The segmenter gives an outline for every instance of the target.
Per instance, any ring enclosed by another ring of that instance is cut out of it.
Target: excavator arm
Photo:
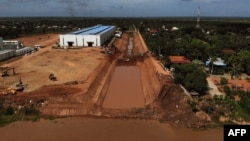
[[[1,76],[4,77],[9,76],[8,71],[11,70],[13,71],[13,75],[15,75],[15,68],[13,67],[9,68],[8,68],[2,72]]]

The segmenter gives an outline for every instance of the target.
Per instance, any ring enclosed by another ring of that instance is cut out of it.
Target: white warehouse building
[[[88,47],[96,46],[100,46],[102,45],[108,40],[112,37],[113,37],[116,29],[115,26],[106,26],[99,25],[95,26],[87,28],[73,32],[67,34],[61,35],[60,36],[60,43],[59,43],[61,47],[67,47],[74,46],[83,47],[90,46]]]

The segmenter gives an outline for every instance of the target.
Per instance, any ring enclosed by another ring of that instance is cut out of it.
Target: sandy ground
[[[228,85],[231,89],[233,85],[234,86],[238,89],[244,90],[245,91],[249,91],[250,89],[250,82],[245,79],[248,76],[243,74],[241,78],[242,79],[231,79],[231,76],[229,75],[221,75],[223,76],[217,75],[212,75],[210,78],[211,82],[213,82],[216,86],[217,87],[222,90],[224,89],[220,87],[222,86],[218,83],[220,83],[220,79],[221,77],[225,77],[228,81]]]
[[[67,118],[69,119],[46,120],[42,120],[38,122],[17,122],[0,129],[0,140],[5,141],[45,141],[70,141],[68,140],[80,141],[84,140],[89,141],[101,141],[99,140],[108,141],[128,141],[132,140],[141,141],[181,141],[185,140],[190,141],[223,141],[223,129],[221,128],[216,129],[200,130],[197,131],[185,128],[175,128],[167,124],[162,124],[157,121],[147,120],[125,120],[103,119],[76,118],[75,118]]]
[[[36,45],[40,45],[45,47],[54,44],[59,41],[59,37],[58,36],[60,35],[56,34],[40,34],[42,35],[37,35],[22,37],[15,39],[21,41],[22,41],[24,45],[30,47],[34,47]]]
[[[215,95],[223,95],[223,93],[222,92],[218,90],[218,88],[214,83],[213,79],[209,77],[208,76],[207,80],[209,88],[209,94],[213,97]]]
[[[2,65],[2,67],[15,67],[16,74],[15,76],[11,75],[8,77],[1,77],[0,80],[5,86],[10,87],[14,87],[17,82],[21,78],[24,84],[28,84],[25,90],[27,92],[35,90],[43,86],[48,85],[62,84],[67,82],[76,81],[85,81],[91,72],[98,66],[102,59],[104,59],[105,55],[100,53],[100,48],[89,48],[70,50],[56,49],[52,49],[51,46],[58,37],[58,35],[50,35],[51,42],[45,41],[44,40],[43,44],[47,44],[47,47],[43,48],[36,52],[28,56],[25,56],[19,60]],[[58,81],[52,81],[48,79],[50,73],[52,73],[56,76]],[[24,42],[28,43],[27,39],[22,38]],[[34,37],[30,39],[33,44],[33,39],[38,37]]]

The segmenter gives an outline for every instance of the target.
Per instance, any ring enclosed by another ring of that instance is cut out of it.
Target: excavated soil
[[[124,33],[122,38],[113,40],[110,44],[111,55],[101,53],[102,48],[96,48],[70,49],[66,50],[62,49],[51,49],[52,45],[58,40],[58,35],[45,35],[41,39],[39,35],[31,38],[38,39],[40,44],[47,45],[41,51],[22,58],[16,61],[3,63],[0,67],[12,66],[16,67],[17,75],[6,78],[0,78],[4,82],[10,81],[7,86],[13,86],[17,80],[21,77],[24,82],[27,86],[25,92],[21,92],[11,98],[18,105],[29,101],[36,101],[41,103],[41,113],[45,115],[62,116],[92,116],[116,118],[133,118],[156,119],[160,119],[171,122],[177,125],[183,125],[188,123],[191,126],[203,126],[206,120],[194,114],[191,109],[187,104],[187,98],[179,86],[174,84],[168,72],[163,69],[161,65],[151,54],[147,53],[147,48],[139,32],[135,32],[133,39],[133,52],[134,56],[128,56],[126,52],[129,41],[129,35]],[[50,81],[48,78],[49,73],[53,73],[58,77],[58,81]],[[138,69],[136,72],[127,72],[129,67]],[[50,41],[39,41],[47,37]],[[118,67],[121,67],[121,72],[116,73]],[[37,43],[31,40],[30,44]],[[21,38],[25,41],[29,39]],[[112,48],[112,44],[116,47]]]

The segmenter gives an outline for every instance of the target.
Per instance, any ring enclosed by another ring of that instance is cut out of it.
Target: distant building
[[[177,27],[172,27],[172,29],[170,30],[175,31],[180,29]]]
[[[169,57],[170,59],[170,63],[173,64],[179,64],[188,63],[192,63],[192,62],[183,56],[171,56]]]
[[[122,36],[122,31],[116,31],[115,33],[115,37],[121,38]]]
[[[0,51],[0,61],[6,60],[15,56],[16,54],[15,55],[15,50],[4,50]]]
[[[88,47],[96,46],[100,46],[102,45],[112,37],[113,37],[116,29],[115,26],[106,26],[98,25],[96,26],[95,26],[72,32],[67,34],[64,34],[60,35],[60,45],[61,47],[65,47],[76,46],[83,47],[90,46]]]
[[[19,49],[24,47],[23,43],[21,41],[13,40],[3,40],[3,50],[14,50]]]
[[[15,50],[16,57],[17,56],[21,56],[27,54],[29,54],[35,49],[31,47],[25,47],[17,50]]]
[[[230,54],[228,55],[235,54],[235,51],[233,50],[228,50],[226,49],[221,51],[225,54]]]
[[[200,60],[196,59],[192,60],[192,63],[200,66],[204,66],[204,62]]]
[[[21,41],[13,40],[2,40],[2,38],[0,38],[0,61],[6,60],[13,57],[23,55],[28,53],[32,53],[30,52],[34,50],[34,49],[30,47],[24,47],[23,43]]]
[[[223,67],[227,65],[223,62],[225,61],[220,58],[217,58],[216,61],[213,62],[213,65]],[[205,62],[206,66],[208,66],[210,64],[211,60],[210,58]]]
[[[148,31],[150,35],[154,36],[157,35],[158,31],[155,29],[151,29]]]

